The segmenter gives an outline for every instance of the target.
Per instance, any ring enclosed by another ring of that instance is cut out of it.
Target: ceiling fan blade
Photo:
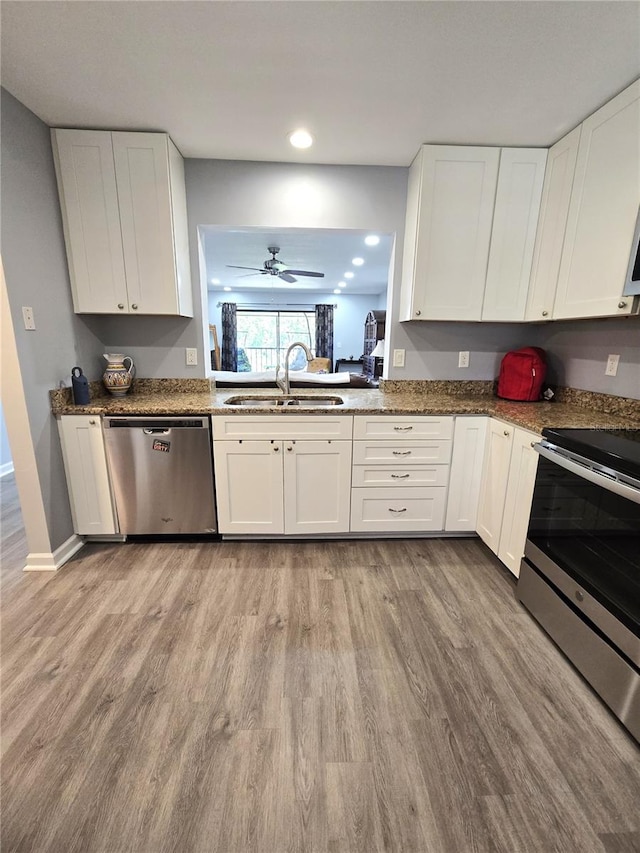
[[[279,272],[278,277],[287,282],[292,283],[296,282],[298,280],[292,275],[291,275],[289,271],[285,272]]]
[[[311,271],[307,271],[292,269],[287,269],[282,271],[294,275],[308,276],[313,277],[324,277],[324,273]]]
[[[225,265],[229,268],[233,268],[250,270],[254,270],[261,273],[265,273],[266,271],[260,268],[249,267],[247,266],[229,265]]]

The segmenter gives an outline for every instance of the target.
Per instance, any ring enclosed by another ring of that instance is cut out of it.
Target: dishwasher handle
[[[159,427],[161,428],[143,428],[143,433],[147,435],[168,435],[171,433],[171,429],[165,428]]]

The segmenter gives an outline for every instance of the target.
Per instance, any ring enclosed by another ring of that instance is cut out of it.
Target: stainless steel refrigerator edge
[[[120,530],[124,534],[201,534],[216,532],[211,435],[209,417],[166,417],[162,418],[136,417],[111,417],[104,420],[107,455]]]

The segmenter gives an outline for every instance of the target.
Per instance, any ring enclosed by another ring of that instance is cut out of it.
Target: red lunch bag
[[[497,391],[497,396],[504,399],[514,401],[538,401],[541,396],[541,390],[546,374],[546,355],[543,349],[536,347],[526,347],[508,353],[503,357],[500,368]]]

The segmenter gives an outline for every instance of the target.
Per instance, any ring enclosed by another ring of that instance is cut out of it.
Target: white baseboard
[[[14,472],[14,466],[13,461],[11,461],[0,465],[0,478],[5,476]]]
[[[73,534],[53,552],[45,553],[28,553],[24,571],[55,571],[67,562],[84,544],[84,539],[76,534]]]

